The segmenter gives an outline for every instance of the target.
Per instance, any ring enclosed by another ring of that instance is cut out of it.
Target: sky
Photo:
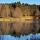
[[[40,0],[0,0],[0,4],[3,3],[11,3],[19,1],[22,3],[34,4],[40,5]]]

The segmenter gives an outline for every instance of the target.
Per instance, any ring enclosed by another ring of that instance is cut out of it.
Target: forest
[[[36,33],[40,33],[40,5],[36,5],[36,4],[31,5],[26,3],[22,3],[22,4],[19,2],[14,2],[16,3],[6,4],[0,4],[0,18],[16,18],[15,19],[17,21],[13,22],[6,22],[0,21],[0,35],[8,35],[6,34],[15,35],[27,35],[31,33],[35,34]],[[13,19],[13,20],[14,20],[14,19]]]

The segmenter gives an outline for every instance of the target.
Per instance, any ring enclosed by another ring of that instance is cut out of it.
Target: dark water
[[[32,35],[34,34],[26,35],[22,36],[22,34],[20,37],[16,37],[9,35],[0,35],[0,40],[40,40],[40,33],[38,34],[36,34]]]

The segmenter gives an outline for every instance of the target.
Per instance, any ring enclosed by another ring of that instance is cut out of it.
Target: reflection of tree
[[[35,32],[36,27],[35,23],[36,25],[36,16],[35,18],[36,11],[34,11],[32,15],[33,17],[33,27],[32,32]]]
[[[33,27],[32,32],[35,32],[36,28],[35,30],[36,26],[35,24],[36,22],[35,17],[33,20]]]
[[[38,26],[39,28],[38,33],[40,33],[40,17],[38,17]]]
[[[32,14],[32,16],[35,16],[36,15],[36,11],[34,10]]]

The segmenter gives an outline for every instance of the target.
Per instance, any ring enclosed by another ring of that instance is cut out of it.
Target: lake
[[[0,35],[0,40],[40,40],[40,33],[38,34],[34,34],[26,35],[22,36],[22,34],[20,37],[16,37],[9,35]]]

